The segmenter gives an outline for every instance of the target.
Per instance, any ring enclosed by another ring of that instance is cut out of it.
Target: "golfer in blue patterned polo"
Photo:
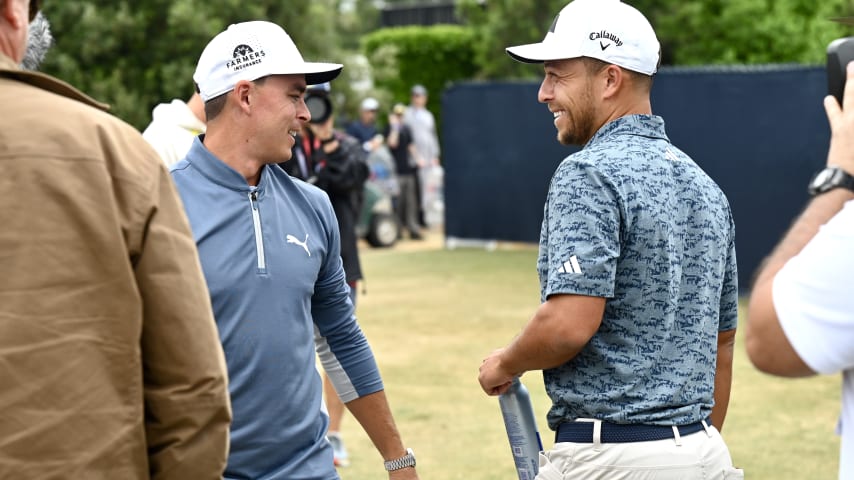
[[[585,146],[562,162],[551,181],[542,226],[538,264],[542,303],[520,335],[506,348],[495,351],[482,362],[479,381],[490,396],[505,392],[514,376],[542,368],[548,394],[553,402],[547,421],[556,434],[554,449],[541,455],[538,479],[743,479],[743,472],[735,468],[720,433],[729,400],[737,310],[737,282],[733,221],[728,202],[721,190],[688,156],[669,142],[662,118],[652,115],[649,94],[661,51],[652,26],[640,12],[616,0],[575,0],[560,12],[543,42],[506,49],[515,60],[543,64],[545,73],[538,99],[550,107],[560,143]]]

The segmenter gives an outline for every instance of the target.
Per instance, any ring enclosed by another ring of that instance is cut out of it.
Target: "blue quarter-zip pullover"
[[[345,402],[384,389],[373,354],[354,316],[340,256],[340,238],[334,213],[324,191],[292,178],[276,165],[264,165],[257,188],[249,185],[243,176],[213,155],[203,144],[204,135],[197,137],[187,157],[173,166],[171,173],[181,195],[199,251],[228,368],[233,414],[230,452],[225,479],[336,479],[331,449],[324,437],[329,419],[321,412],[322,388],[315,361],[315,339],[325,366]]]

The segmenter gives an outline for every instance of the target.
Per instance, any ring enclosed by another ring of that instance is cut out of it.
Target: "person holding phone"
[[[809,184],[808,190],[812,197],[805,209],[767,259],[760,270],[750,296],[746,334],[747,353],[752,363],[762,372],[785,377],[801,377],[842,372],[843,380],[842,410],[839,430],[842,436],[839,479],[854,479],[854,347],[854,296],[852,290],[854,271],[854,63],[846,63],[844,93],[841,105],[831,93],[823,101],[830,125],[831,135],[826,168],[819,172]],[[838,63],[830,62],[829,67],[834,68]]]
[[[826,70],[828,85],[828,93],[834,97],[839,105],[843,105],[843,99],[844,89],[846,82],[846,72],[847,66],[854,58],[854,37],[843,37],[835,40],[830,43],[827,48],[827,55]],[[838,22],[854,25],[854,21],[844,18],[835,20]]]

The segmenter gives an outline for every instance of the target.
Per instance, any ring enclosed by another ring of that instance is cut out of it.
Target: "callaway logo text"
[[[622,46],[623,44],[619,37],[604,30],[598,32],[591,32],[589,36],[589,40],[604,39],[611,40],[618,46]],[[608,47],[606,46],[602,47],[603,50]],[[600,40],[600,46],[602,46],[602,42]]]

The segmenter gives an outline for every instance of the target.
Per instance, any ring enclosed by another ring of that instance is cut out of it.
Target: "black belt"
[[[616,424],[602,421],[601,426],[601,432],[600,439],[601,443],[623,443],[653,441],[674,438],[673,428],[669,426],[636,424]],[[593,443],[594,421],[581,421],[567,422],[559,425],[555,436],[555,443],[565,442],[580,443]],[[677,426],[680,435],[687,435],[695,433],[704,429],[702,421],[690,424]],[[711,426],[710,420],[706,419],[706,424]]]

